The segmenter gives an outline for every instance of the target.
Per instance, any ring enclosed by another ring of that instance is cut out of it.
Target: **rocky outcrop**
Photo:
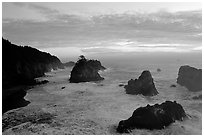
[[[71,75],[69,81],[72,83],[86,82],[95,81],[103,80],[104,78],[101,77],[98,72],[99,70],[103,70],[106,68],[101,65],[100,61],[94,60],[87,60],[83,55],[77,62],[73,68],[71,72]]]
[[[50,55],[49,53],[43,52],[40,51],[34,48],[26,46],[18,46],[9,42],[8,40],[2,39],[2,74],[3,88],[9,88],[9,87],[18,85],[23,84],[32,83],[34,79],[38,77],[43,76],[45,72],[49,72],[53,69],[55,70],[59,68],[64,68],[63,65],[59,59],[55,56]]]
[[[156,88],[155,87],[152,76],[151,75],[150,71],[146,71],[148,70],[144,71],[143,71],[141,75],[140,74],[139,79],[135,79],[135,80],[132,79],[128,81],[128,85],[125,85],[124,87],[126,91],[127,94],[132,94],[134,95],[141,94],[145,96],[153,96],[158,94],[158,92]]]
[[[157,72],[161,72],[161,69],[159,68],[158,67]]]
[[[122,133],[127,133],[133,129],[137,128],[140,129],[151,129],[149,130],[156,129],[162,129],[169,125],[177,120],[182,121],[185,116],[186,118],[186,114],[182,106],[174,101],[175,102],[167,101],[163,103],[159,105],[160,104],[156,104],[152,106],[148,105],[145,107],[141,107],[137,109],[133,112],[132,116],[126,120],[124,120],[120,121],[118,126],[117,128],[117,132]]]
[[[181,66],[179,69],[177,81],[177,83],[181,85],[181,86],[185,86],[188,90],[193,91],[201,91],[202,89],[202,69],[198,69],[187,65],[185,66]]]
[[[177,87],[175,86],[177,85],[174,84],[170,85],[170,87]]]
[[[5,89],[3,90],[2,97],[2,111],[3,113],[9,110],[21,107],[23,107],[29,104],[30,102],[24,99],[25,95],[26,97],[26,92],[24,88],[20,87],[15,87],[17,88]]]
[[[75,64],[76,63],[72,61],[68,61],[70,62],[63,63],[64,67],[73,67]]]
[[[192,99],[197,100],[202,100],[202,94],[197,96],[192,97]]]
[[[3,112],[8,110],[11,109],[26,105],[27,102],[24,99],[25,94],[26,96],[26,91],[23,89],[16,89],[16,87],[23,86],[48,83],[46,82],[48,81],[44,81],[41,83],[35,80],[35,78],[43,76],[45,72],[48,72],[52,70],[52,69],[55,70],[59,68],[64,68],[63,65],[59,59],[55,56],[50,55],[49,53],[43,52],[40,51],[34,48],[26,46],[18,46],[2,38],[2,88],[3,108]]]

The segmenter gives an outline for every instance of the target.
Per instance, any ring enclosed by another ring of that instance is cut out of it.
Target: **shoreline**
[[[24,107],[8,111],[3,116],[4,129],[2,134],[6,135],[7,134],[11,135],[16,134],[30,135],[37,134],[44,135],[42,134],[55,135],[93,135],[121,135],[116,132],[116,129],[120,120],[129,118],[135,109],[142,106],[146,106],[147,103],[153,104],[162,102],[166,99],[160,100],[160,98],[166,94],[160,94],[159,97],[154,97],[150,99],[142,96],[134,96],[125,94],[123,87],[119,87],[117,82],[106,83],[101,85],[100,83],[89,82],[85,83],[70,83],[68,81],[71,68],[68,68],[63,70],[59,70],[47,73],[45,77],[37,78],[40,80],[48,79],[49,83],[35,86],[27,91],[25,99],[30,101],[31,103]],[[202,134],[202,128],[198,127],[196,131],[191,129],[193,124],[194,126],[198,123],[187,120],[183,122],[177,122],[162,130],[153,130],[153,131],[142,129],[136,129],[130,134],[146,134],[144,135],[153,134],[155,135],[160,134]],[[197,116],[191,112],[186,111],[192,115],[192,119],[199,120],[199,115]],[[13,122],[7,121],[10,117]],[[186,105],[182,104],[184,107],[186,110]],[[200,101],[198,99],[195,103]],[[187,103],[187,100],[183,102]]]

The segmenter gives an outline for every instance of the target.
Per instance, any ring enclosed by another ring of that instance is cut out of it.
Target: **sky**
[[[19,2],[11,3],[3,2],[2,7],[2,33],[3,37],[18,45],[28,45],[50,53],[55,55],[62,59],[65,58],[75,58],[82,54],[85,55],[111,55],[139,53],[156,53],[160,52],[165,53],[176,53],[197,52],[201,53],[202,47],[202,8],[201,3],[177,3],[167,3],[149,2],[144,3],[140,2],[130,3],[121,2],[95,3],[88,2],[86,3],[80,2],[76,3],[72,2],[62,3],[53,3],[49,2],[43,3],[31,3],[33,2],[25,3]]]

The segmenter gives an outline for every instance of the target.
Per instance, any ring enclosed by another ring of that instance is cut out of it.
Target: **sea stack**
[[[132,79],[128,81],[128,85],[125,85],[124,88],[126,89],[126,93],[129,94],[138,95],[136,94],[141,94],[145,96],[153,96],[158,94],[158,92],[156,88],[155,87],[152,76],[150,72],[151,71],[146,70],[142,72],[142,73],[139,77],[139,79],[135,79],[135,80]]]
[[[158,67],[157,72],[161,72],[161,69],[159,68]]]
[[[186,118],[186,114],[182,106],[174,101],[175,102],[169,101],[167,101],[163,103],[159,105],[160,104],[156,104],[152,106],[148,105],[145,107],[141,107],[136,109],[133,113],[131,117],[126,120],[124,120],[120,121],[118,126],[117,128],[117,132],[122,133],[130,133],[128,132],[135,128],[142,129],[151,129],[149,130],[156,129],[162,129],[169,125],[177,120],[182,121],[185,116]]]
[[[79,59],[76,63],[71,72],[70,80],[69,78],[70,83],[77,83],[82,82],[99,81],[105,79],[99,75],[98,71],[101,70],[105,70],[106,68],[101,65],[100,61],[94,60],[90,60],[86,59],[82,54]]]
[[[72,61],[68,61],[70,62],[63,63],[64,67],[73,67],[75,64],[76,63]]]
[[[202,69],[199,69],[185,65],[186,66],[181,66],[179,69],[177,81],[177,83],[181,85],[181,86],[185,86],[189,91],[201,91],[202,89]]]

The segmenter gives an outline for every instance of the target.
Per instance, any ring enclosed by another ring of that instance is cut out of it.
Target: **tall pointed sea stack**
[[[126,93],[129,94],[135,94],[133,95],[141,94],[145,96],[153,96],[158,94],[158,92],[156,88],[155,87],[152,76],[150,72],[151,71],[146,70],[144,71],[143,71],[141,75],[140,74],[139,79],[135,79],[135,80],[132,79],[128,81],[128,85],[125,85]]]

